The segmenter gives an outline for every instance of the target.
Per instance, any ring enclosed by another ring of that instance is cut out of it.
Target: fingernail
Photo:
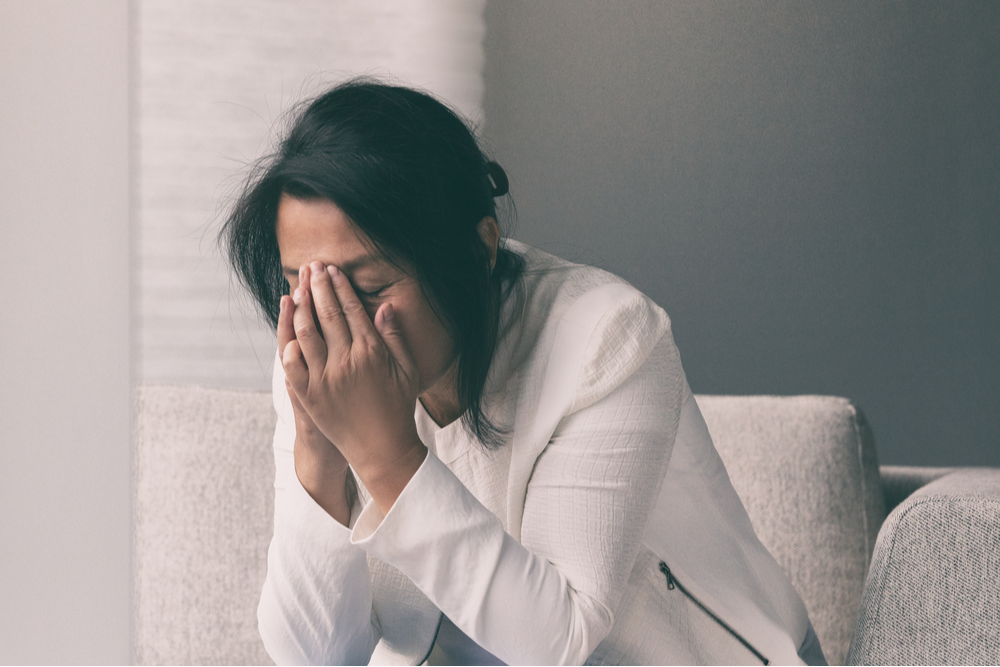
[[[284,299],[284,297],[281,297],[279,301],[279,313],[283,313],[284,312],[286,307],[286,303]]]
[[[297,287],[292,296],[293,301],[297,306],[300,302],[302,297],[302,289]]]
[[[331,277],[334,277],[340,274],[340,273],[339,269],[335,266],[330,264],[327,268],[329,273]]]
[[[310,264],[310,267],[314,277],[323,271],[323,265],[319,261],[315,261]]]
[[[393,321],[394,317],[394,312],[393,308],[391,304],[386,304],[384,312],[383,318],[385,322],[389,322]]]

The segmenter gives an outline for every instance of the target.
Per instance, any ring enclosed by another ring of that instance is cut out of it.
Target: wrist
[[[319,506],[344,526],[349,526],[352,507],[356,494],[352,476],[346,463],[335,462],[324,465],[310,457],[295,455],[295,470],[297,478],[304,489]]]
[[[402,445],[397,445],[391,458],[374,458],[359,465],[355,463],[355,471],[375,503],[384,515],[389,511],[403,490],[426,459],[428,451],[415,433]]]

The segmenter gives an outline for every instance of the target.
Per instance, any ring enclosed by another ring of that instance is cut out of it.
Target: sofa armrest
[[[880,469],[880,474],[886,512],[890,512],[913,493],[924,486],[944,476],[961,469],[950,467],[932,467],[896,466],[882,465]]]
[[[1000,530],[1000,469],[963,469],[944,476],[919,489],[892,512],[879,533],[858,619],[849,650],[847,664],[995,664],[1000,662]]]
[[[266,556],[273,529],[273,490],[274,470],[272,440],[276,417],[269,392],[249,392],[193,387],[145,385],[137,391],[134,473],[134,657],[136,664],[271,664],[258,633],[256,611],[266,572]]]

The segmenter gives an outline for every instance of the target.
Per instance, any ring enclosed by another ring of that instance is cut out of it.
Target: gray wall
[[[1000,465],[1000,279],[1000,38],[1000,3],[932,2],[499,2],[487,3],[486,135],[511,177],[518,219],[515,237],[567,258],[592,263],[622,275],[660,303],[670,314],[691,386],[699,394],[835,394],[854,398],[870,418],[883,463],[930,465]]]
[[[0,301],[0,611],[0,664],[109,664],[129,662],[131,637],[130,388],[129,141],[129,0],[1,0],[0,5]]]

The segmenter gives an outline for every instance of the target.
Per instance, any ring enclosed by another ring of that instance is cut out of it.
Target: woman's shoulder
[[[522,278],[522,301],[519,331],[536,348],[547,348],[546,357],[567,349],[576,350],[574,367],[578,368],[574,409],[579,409],[598,399],[635,372],[665,335],[670,337],[670,320],[665,311],[646,295],[619,276],[598,268],[567,261],[521,243],[508,241],[508,248],[522,256],[524,263]]]
[[[572,262],[519,242],[506,239],[505,247],[522,258],[523,268],[519,276],[524,290],[531,301],[548,311],[557,301],[566,304],[594,289],[607,285],[618,285],[631,287],[624,279],[608,271],[589,265]]]

